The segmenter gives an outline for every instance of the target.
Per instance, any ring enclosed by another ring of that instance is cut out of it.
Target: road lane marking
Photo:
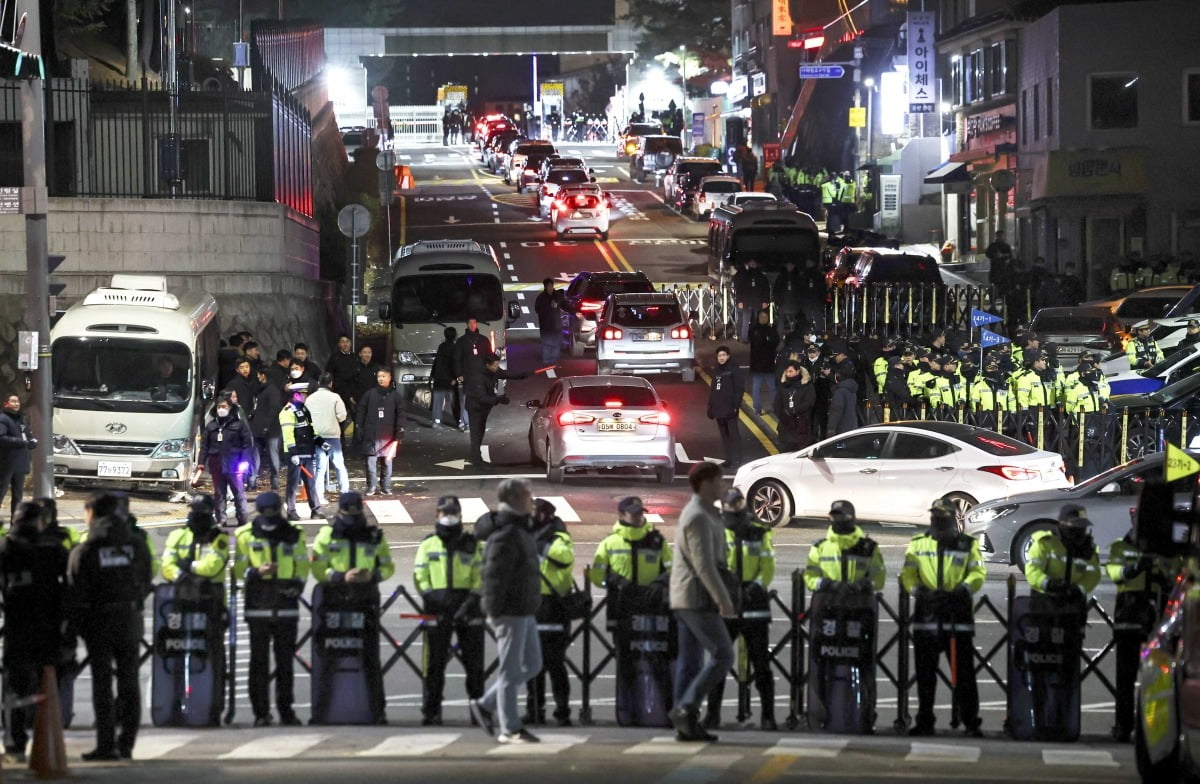
[[[559,735],[544,733],[539,735],[540,742],[531,744],[513,744],[501,745],[489,750],[487,754],[493,756],[545,756],[557,754],[572,746],[587,743],[588,736],[568,735]]]
[[[380,525],[403,524],[413,524],[413,520],[405,508],[403,503],[398,500],[367,500],[365,504]]]
[[[262,736],[243,744],[220,756],[220,759],[244,759],[248,760],[269,759],[279,759],[295,757],[332,736],[327,734],[271,734]]]
[[[419,756],[438,751],[456,741],[461,737],[461,733],[417,733],[415,734],[396,735],[387,738],[372,748],[359,751],[355,756],[366,757],[402,757]]]
[[[572,523],[581,522],[581,519],[577,513],[566,498],[561,496],[537,496],[548,501],[556,507],[556,515],[565,523]]]
[[[769,784],[775,781],[783,775],[799,757],[793,755],[779,754],[767,760],[746,784]],[[765,753],[771,753],[769,749]]]
[[[845,749],[849,742],[847,739],[833,738],[808,738],[798,737],[796,738],[785,738],[781,740],[774,746],[763,751],[763,755],[779,755],[795,758],[835,758]]]
[[[976,746],[962,746],[917,742],[913,742],[909,753],[905,758],[905,762],[964,763],[977,763],[981,754],[981,748]]]
[[[684,761],[660,781],[664,784],[706,784],[717,781],[724,775],[725,771],[742,758],[741,754],[714,754],[700,756]]]
[[[616,245],[609,240],[607,243],[611,251],[626,269],[626,270],[631,272],[635,271],[623,254],[619,250]]]
[[[611,256],[605,248],[605,244],[597,239],[593,240],[593,241],[597,249],[613,271],[621,271]]]
[[[708,747],[710,743],[695,743],[691,742],[681,743],[672,736],[658,736],[624,750],[622,754],[633,755],[693,755]]]
[[[1111,752],[1105,751],[1047,749],[1042,751],[1043,763],[1047,765],[1087,766],[1094,767],[1119,767],[1118,763],[1113,759]]]
[[[159,734],[155,733],[141,733],[138,738],[134,752],[134,758],[138,760],[146,760],[159,758],[181,747],[190,743],[199,736],[195,733],[190,734],[174,733]]]

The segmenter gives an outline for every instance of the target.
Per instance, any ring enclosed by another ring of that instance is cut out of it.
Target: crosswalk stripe
[[[679,742],[673,736],[658,736],[624,750],[623,754],[638,755],[694,755],[711,744],[708,743]]]
[[[743,758],[740,754],[715,754],[696,757],[686,760],[661,780],[662,784],[705,784],[716,781],[721,778],[725,771]]]
[[[1119,767],[1118,763],[1113,759],[1111,752],[1101,751],[1058,749],[1048,750],[1042,752],[1043,762],[1047,765],[1070,766]]]
[[[278,759],[295,757],[332,736],[325,734],[266,734],[239,746],[220,756],[221,759]]]
[[[664,523],[664,518],[660,514],[647,512],[644,517],[647,522],[654,523]]]
[[[807,758],[836,758],[848,744],[848,739],[817,737],[810,738],[798,737],[781,739],[776,745],[763,751],[763,755],[780,755]]]
[[[565,497],[557,496],[540,496],[553,504],[556,508],[555,514],[565,523],[576,523],[582,520]]]
[[[366,505],[373,515],[379,525],[400,524],[413,524],[413,520],[402,502],[398,500],[366,500]]]
[[[981,748],[976,746],[962,746],[917,742],[913,742],[910,751],[904,760],[908,762],[961,762],[974,763],[979,760],[981,753]]]
[[[147,760],[161,757],[193,741],[199,736],[195,733],[188,734],[176,733],[140,733],[134,751],[134,757],[139,760]]]
[[[540,742],[529,744],[503,744],[489,750],[487,754],[493,756],[545,756],[557,754],[574,745],[586,743],[588,736],[564,735],[544,733],[539,735]]]
[[[460,498],[461,513],[463,521],[474,521],[489,511],[488,505],[484,502],[482,498],[474,497],[472,498]]]
[[[437,751],[453,743],[463,736],[459,733],[414,733],[416,734],[397,735],[389,737],[370,749],[366,749],[358,752],[356,756],[369,757],[398,757],[419,756]]]

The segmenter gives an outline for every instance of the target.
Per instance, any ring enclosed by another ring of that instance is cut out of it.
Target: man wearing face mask
[[[573,542],[563,521],[556,514],[556,507],[544,498],[537,498],[534,503],[533,534],[539,555],[542,578],[542,600],[536,615],[543,656],[543,668],[528,684],[527,709],[523,721],[527,724],[545,724],[546,678],[548,674],[555,705],[554,717],[559,727],[570,726],[570,685],[566,661],[566,651],[569,640],[570,619],[564,609],[561,598],[569,593],[573,587],[572,568],[574,561]]]
[[[315,477],[315,450],[319,448],[311,415],[305,404],[310,385],[305,382],[289,384],[286,389],[289,399],[280,412],[278,417],[282,434],[283,448],[290,462],[286,486],[287,520],[296,521],[300,520],[296,507],[299,483],[303,482],[310,508],[310,520],[325,517],[317,501],[319,495],[316,490]]]
[[[889,421],[913,418],[915,409],[919,406],[918,400],[911,392],[908,381],[909,374],[912,370],[912,366],[903,358],[907,356],[916,357],[908,351],[905,355],[894,355],[888,359],[889,364],[883,390],[883,401],[889,411]]]
[[[463,530],[460,501],[455,495],[438,498],[435,530],[420,543],[414,559],[414,584],[422,599],[424,614],[436,618],[424,622],[422,726],[441,726],[445,670],[451,655],[451,636],[456,636],[466,675],[466,691],[469,699],[479,699],[483,693],[484,626],[480,607],[482,547],[476,537]]]
[[[992,352],[985,357],[982,371],[971,385],[969,392],[969,404],[975,416],[974,422],[979,426],[995,430],[997,418],[1016,412],[1016,400],[996,354]]]
[[[780,384],[776,388],[774,411],[779,423],[779,443],[781,452],[791,452],[805,447],[813,443],[812,428],[812,410],[815,404],[816,396],[809,372],[797,361],[791,360],[786,363]]]
[[[1064,504],[1058,516],[1057,530],[1040,531],[1034,534],[1026,561],[1024,572],[1033,594],[1033,607],[1054,610],[1069,602],[1078,607],[1081,613],[1086,612],[1086,600],[1099,583],[1101,576],[1097,550],[1091,535],[1091,522],[1087,518],[1085,508],[1077,504]]]
[[[309,558],[303,530],[283,518],[283,501],[276,492],[264,492],[255,501],[257,514],[251,524],[240,527],[235,533],[236,551],[233,574],[244,579],[244,613],[250,636],[250,655],[248,689],[256,727],[271,725],[269,690],[272,670],[271,649],[274,648],[275,696],[281,725],[298,727],[301,723],[293,710],[294,694],[294,658],[299,617],[299,600],[310,570]]]
[[[910,736],[933,736],[935,719],[933,712],[940,656],[944,651],[949,656],[956,713],[969,737],[981,737],[978,693],[975,674],[973,637],[974,627],[972,596],[981,589],[986,578],[986,569],[976,539],[959,532],[957,511],[951,502],[939,498],[931,507],[930,530],[913,538],[908,545],[900,578],[902,586],[916,599],[910,626],[913,636],[919,707],[915,724],[909,731]]]
[[[249,428],[234,411],[234,405],[228,396],[223,396],[216,404],[214,418],[208,422],[202,435],[198,463],[202,469],[206,468],[212,477],[215,500],[215,515],[218,526],[226,525],[226,503],[228,495],[232,493],[235,506],[235,513],[239,526],[247,523],[247,507],[245,495],[245,477],[251,463],[251,452],[254,448]]]
[[[727,346],[719,346],[715,353],[716,364],[712,372],[712,383],[710,389],[707,408],[707,417],[717,422],[725,455],[725,465],[734,469],[741,465],[742,455],[741,437],[738,426],[738,420],[744,389],[744,377]]]
[[[771,528],[751,518],[742,490],[731,488],[724,493],[721,502],[728,556],[727,567],[741,582],[742,597],[737,618],[725,622],[734,643],[739,635],[743,637],[761,708],[761,729],[769,731],[778,730],[774,715],[774,676],[771,666],[769,633],[771,618],[769,587],[775,572],[775,555]],[[723,679],[708,697],[708,710],[704,722],[705,729],[717,729],[720,725],[719,711],[723,699],[725,683]]]
[[[210,494],[195,495],[191,502],[186,526],[175,530],[168,536],[163,552],[161,574],[166,581],[174,583],[189,580],[205,581],[215,586],[223,586],[229,551],[229,537],[219,527],[214,516],[214,499]]]

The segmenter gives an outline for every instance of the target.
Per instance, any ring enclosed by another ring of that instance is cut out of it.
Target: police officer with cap
[[[433,617],[424,621],[422,726],[438,726],[442,725],[442,706],[446,666],[450,658],[452,634],[457,636],[458,648],[466,673],[466,691],[469,699],[480,699],[484,690],[484,630],[480,608],[482,556],[483,548],[475,536],[464,531],[458,496],[448,495],[437,499],[435,531],[422,540],[415,555],[413,578],[416,589],[422,598],[424,615]]]
[[[1086,611],[1086,599],[1099,583],[1101,575],[1097,549],[1090,532],[1091,524],[1082,505],[1064,504],[1059,513],[1056,529],[1035,532],[1027,555],[1024,572],[1033,594],[1033,608],[1060,609],[1064,601],[1069,601],[1078,606],[1081,612]]]
[[[161,572],[164,579],[173,583],[190,580],[199,580],[207,582],[214,586],[223,586],[229,551],[229,536],[218,527],[214,514],[214,498],[208,494],[198,494],[192,499],[186,525],[173,531],[168,537],[163,551]]]
[[[257,513],[252,522],[237,529],[235,533],[236,552],[233,572],[244,580],[244,614],[250,634],[250,658],[248,688],[255,726],[268,726],[271,722],[269,687],[271,676],[271,649],[274,648],[275,693],[280,723],[291,727],[302,724],[293,710],[294,696],[294,659],[299,618],[299,600],[310,570],[309,556],[303,529],[292,524],[283,516],[283,500],[276,492],[264,492],[254,501]]]
[[[570,726],[570,683],[566,660],[571,618],[562,601],[573,589],[574,546],[565,524],[557,514],[553,503],[543,498],[536,498],[534,504],[532,532],[540,561],[542,601],[536,613],[544,668],[528,684],[528,710],[522,721],[527,724],[545,724],[546,680],[548,675],[555,706],[553,715],[559,727]]]
[[[908,731],[911,736],[933,736],[935,719],[933,712],[940,656],[944,651],[950,658],[953,692],[957,713],[969,737],[981,737],[978,694],[974,664],[974,625],[972,596],[981,589],[986,578],[986,571],[977,540],[959,531],[957,508],[950,502],[939,498],[930,509],[930,530],[914,537],[908,545],[900,577],[902,586],[913,595],[915,602],[910,628],[913,638],[919,707],[915,725]]]
[[[1146,320],[1134,326],[1134,337],[1125,345],[1125,353],[1130,363],[1130,367],[1134,370],[1148,368],[1164,359],[1163,351],[1157,342],[1151,338],[1150,334],[1155,324],[1152,320]]]
[[[324,518],[324,514],[317,504],[319,496],[315,483],[315,454],[319,446],[310,413],[305,405],[310,386],[308,382],[295,382],[287,385],[286,390],[288,400],[279,413],[278,418],[282,434],[283,448],[290,462],[286,485],[287,520],[296,521],[300,519],[296,510],[296,503],[299,484],[303,483],[307,495],[311,519]]]
[[[829,514],[830,524],[825,537],[811,545],[804,575],[805,583],[810,591],[831,590],[842,586],[868,592],[882,591],[886,577],[885,565],[876,542],[867,536],[857,524],[855,506],[848,500],[833,501]]]

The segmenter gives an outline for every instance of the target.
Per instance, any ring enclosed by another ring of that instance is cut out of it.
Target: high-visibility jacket
[[[931,407],[943,407],[954,408],[961,404],[965,406],[968,396],[966,385],[961,376],[957,374],[949,376],[934,374],[934,387],[926,387],[926,396]]]
[[[847,204],[852,204],[855,202],[857,190],[855,183],[852,181],[842,181],[839,185],[839,190],[838,201]]]
[[[278,417],[282,434],[283,447],[286,454],[304,457],[312,457],[316,451],[315,433],[311,416],[305,406],[297,407],[289,401],[281,410]]]
[[[838,201],[839,189],[838,184],[833,181],[826,181],[821,184],[822,203],[827,206],[832,206]]]
[[[1083,559],[1070,557],[1058,533],[1046,530],[1034,533],[1024,571],[1027,581],[1034,592],[1044,593],[1049,580],[1054,579],[1065,580],[1071,584],[1079,586],[1086,594],[1093,592],[1101,579],[1101,571],[1095,547],[1089,558]]]
[[[745,583],[756,583],[765,588],[769,586],[773,579],[775,571],[775,552],[773,544],[773,531],[767,526],[751,521],[740,535],[738,531],[727,527],[725,531],[727,547],[727,564],[730,571]]]
[[[247,570],[254,570],[255,574],[247,579],[283,581],[306,581],[310,573],[310,558],[303,529],[282,519],[278,525],[288,527],[279,535],[270,537],[256,534],[253,523],[241,526],[234,532],[235,546],[234,574],[240,577],[247,577]],[[268,575],[256,574],[259,567],[274,564],[277,571]]]
[[[168,537],[163,551],[161,571],[162,577],[168,581],[173,582],[185,575],[192,575],[210,580],[214,583],[223,584],[229,552],[229,536],[215,528],[211,529],[204,541],[199,541],[190,528],[186,526],[172,532]]]
[[[978,541],[974,538],[960,533],[951,541],[944,544],[927,532],[911,538],[906,550],[900,580],[905,589],[912,593],[919,585],[931,590],[950,591],[964,584],[972,593],[976,593],[983,587],[987,571],[982,559]]]
[[[1075,415],[1082,413],[1090,413],[1098,411],[1107,404],[1107,398],[1100,389],[1093,389],[1085,383],[1077,382],[1074,386],[1066,390],[1063,396],[1065,410],[1068,414]]]
[[[1111,544],[1105,571],[1118,589],[1113,618],[1113,632],[1145,634],[1161,614],[1177,576],[1183,567],[1183,559],[1158,556],[1146,557],[1133,541],[1131,533]],[[1131,567],[1132,575],[1126,576],[1126,567]]]
[[[573,575],[574,551],[572,537],[564,530],[555,530],[548,536],[537,537],[536,542],[538,547],[540,567],[542,576],[541,585],[541,594],[546,595],[553,593],[561,597],[569,593],[573,584]]]
[[[1144,362],[1149,361],[1151,365],[1163,361],[1164,355],[1157,342],[1152,339],[1142,340],[1134,337],[1125,344],[1125,353],[1130,363],[1131,368],[1136,369],[1144,366]]]
[[[872,368],[878,392],[882,396],[885,386],[889,367],[888,359],[881,355],[874,360]]]
[[[908,387],[910,392],[914,398],[927,399],[930,386],[930,382],[934,382],[937,376],[925,365],[910,373],[907,378]]]
[[[594,559],[595,569],[589,572],[591,582],[600,587],[604,587],[608,573],[615,574],[640,586],[649,585],[661,574],[670,569],[672,558],[670,544],[649,522],[639,526],[627,526],[618,521],[614,525],[612,531],[598,546]]]
[[[1009,344],[1010,347],[1011,359],[1014,365],[1019,368],[1023,365],[1024,359],[1024,349],[1015,342]]]
[[[1073,371],[1070,373],[1066,373],[1063,379],[1063,387],[1064,393],[1063,402],[1066,403],[1066,394],[1081,381],[1078,371]],[[1103,400],[1107,400],[1111,394],[1110,382],[1103,375],[1099,375],[1096,382],[1096,387],[1099,391]]]
[[[1056,375],[1050,380],[1044,379],[1039,373],[1030,369],[1015,376],[1017,403],[1020,409],[1029,409],[1041,406],[1049,408],[1057,405],[1059,397],[1059,383]]]
[[[414,557],[413,578],[416,589],[422,595],[434,590],[451,590],[480,592],[482,588],[483,543],[471,534],[461,533],[447,544],[437,533],[433,533],[424,538],[418,547]]]
[[[810,591],[817,591],[822,579],[851,583],[866,579],[870,580],[876,591],[883,590],[886,577],[884,561],[876,542],[865,535],[861,528],[856,526],[850,534],[837,534],[830,525],[826,537],[811,545],[804,574],[805,583]]]
[[[311,558],[312,575],[319,582],[344,582],[346,573],[355,568],[372,570],[376,583],[388,579],[395,573],[395,567],[388,544],[383,536],[382,530],[376,527],[368,527],[354,540],[335,534],[334,526],[328,525],[322,527],[314,541]]]
[[[73,527],[57,524],[52,527],[45,530],[42,535],[60,539],[63,547],[69,551],[82,540],[82,533]],[[0,528],[0,537],[6,535],[7,531],[7,526]]]
[[[978,376],[972,384],[969,391],[969,401],[971,409],[976,412],[994,412],[998,410],[1002,412],[1016,412],[1016,397],[1006,383],[995,388],[982,376]]]

